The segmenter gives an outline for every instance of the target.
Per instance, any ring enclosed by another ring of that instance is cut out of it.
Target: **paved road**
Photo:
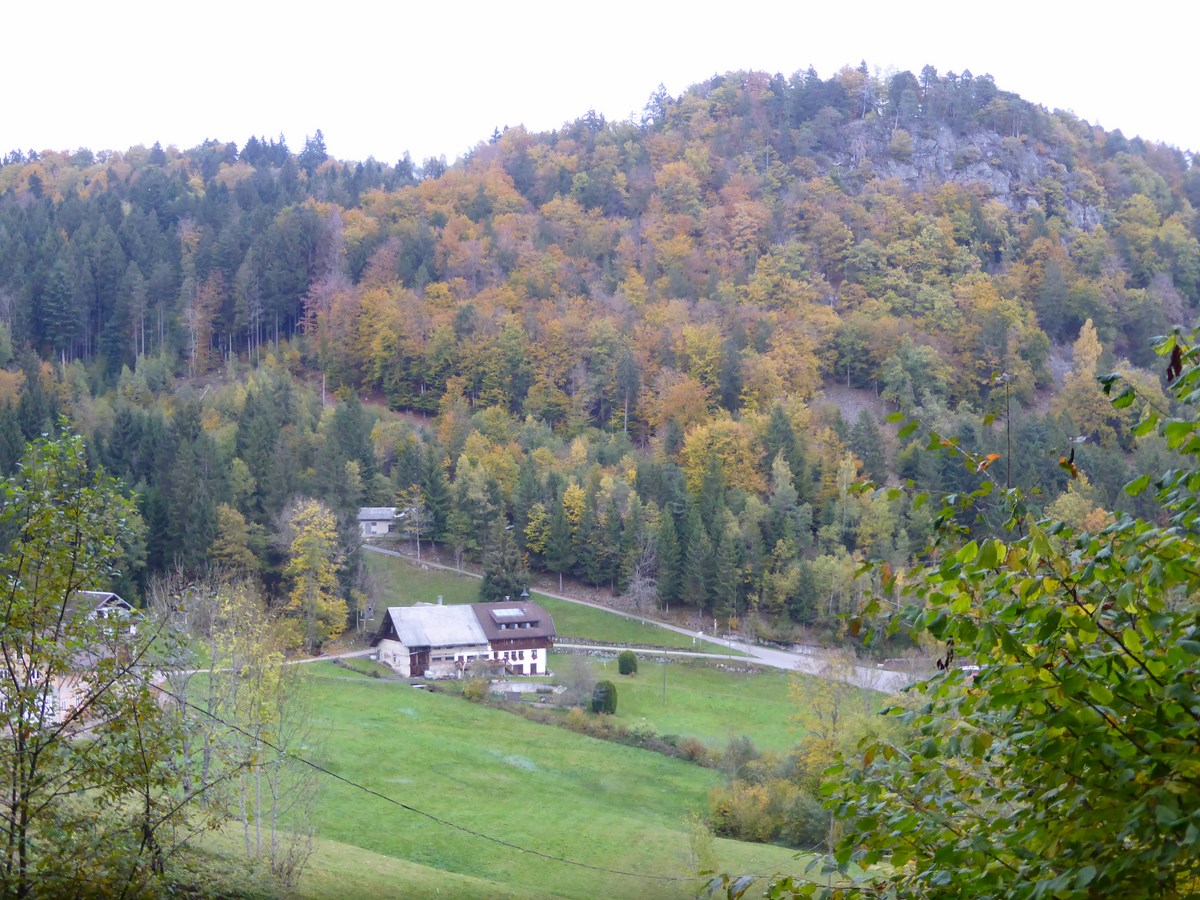
[[[915,680],[911,673],[878,667],[839,664],[821,648],[805,647],[795,650],[784,650],[706,634],[644,616],[613,609],[604,605],[549,591],[538,586],[537,592],[557,600],[595,608],[616,615],[694,637],[698,635],[708,642],[743,652],[748,658],[732,657],[733,661],[753,662],[762,665],[850,683],[862,688],[888,693],[897,693]],[[410,555],[364,543],[363,549],[376,553],[398,557],[412,564],[478,578],[482,576],[456,568],[423,560],[419,562]],[[685,651],[666,651],[656,648],[631,648],[646,654],[689,656],[730,660],[732,658],[716,653],[704,653]],[[558,643],[564,649],[586,646]]]

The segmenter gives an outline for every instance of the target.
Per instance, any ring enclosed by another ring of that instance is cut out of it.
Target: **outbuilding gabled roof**
[[[357,520],[361,522],[368,521],[390,521],[396,518],[396,507],[364,507],[359,510]]]
[[[73,593],[68,600],[66,612],[68,617],[79,615],[90,619],[107,617],[111,614],[125,616],[136,613],[132,605],[115,593],[106,591],[98,591],[78,590]]]

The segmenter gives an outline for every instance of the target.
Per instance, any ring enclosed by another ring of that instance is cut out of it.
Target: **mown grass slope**
[[[469,704],[457,696],[422,692],[403,684],[359,675],[321,662],[310,669],[316,728],[323,742],[303,750],[335,774],[390,799],[386,799],[325,775],[315,816],[318,837],[406,863],[398,869],[382,862],[349,866],[342,880],[316,857],[300,893],[322,897],[322,884],[342,884],[338,897],[373,896],[380,880],[398,879],[396,896],[442,896],[455,885],[449,896],[502,896],[509,892],[548,897],[680,897],[694,895],[698,867],[712,865],[738,872],[792,869],[797,865],[790,850],[721,840],[697,843],[690,838],[689,819],[703,813],[708,791],[719,782],[720,774],[682,761],[533,723],[499,710]],[[440,883],[438,871],[457,876]]]

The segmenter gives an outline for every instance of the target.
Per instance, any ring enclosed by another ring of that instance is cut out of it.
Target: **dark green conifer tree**
[[[786,606],[788,614],[792,621],[802,625],[811,625],[816,622],[818,605],[817,587],[811,564],[806,560],[801,559],[798,563],[798,575],[794,591],[786,598]]]
[[[697,506],[701,524],[708,532],[709,536],[715,539],[725,511],[725,480],[716,452],[710,454],[707,460],[697,496]]]
[[[632,575],[642,550],[642,535],[644,526],[644,510],[638,496],[634,493],[630,499],[630,508],[622,527],[618,552],[614,589],[617,594],[624,594],[629,587]]]
[[[165,483],[164,498],[166,502],[168,550],[170,561],[190,573],[200,572],[207,563],[208,551],[217,533],[216,508],[226,497],[224,473],[215,444],[200,424],[198,404],[186,404],[178,410],[171,428],[171,440],[176,450]]]
[[[720,529],[712,566],[713,576],[711,595],[711,604],[713,615],[722,618],[736,614],[739,607],[739,560],[732,527],[726,525]]]
[[[426,444],[422,454],[421,467],[421,488],[430,527],[429,533],[432,540],[445,541],[447,534],[447,525],[452,503],[450,487],[441,460],[440,449],[437,444]]]
[[[510,526],[507,526],[503,518],[498,517],[491,528],[483,564],[483,575],[479,595],[481,602],[492,602],[518,598],[529,585],[529,574],[522,565],[520,551]]]
[[[377,472],[377,464],[370,437],[377,417],[363,406],[357,392],[348,391],[335,410],[334,421],[335,431],[344,448],[348,458],[357,461],[361,465],[364,479],[369,480]]]
[[[267,508],[265,487],[269,478],[282,423],[281,411],[264,390],[253,388],[247,392],[242,414],[239,418],[236,440],[237,454],[245,463],[258,488],[248,504],[251,508],[243,510],[261,523],[275,511]]]
[[[618,582],[622,565],[622,540],[624,529],[624,524],[615,500],[612,500],[605,511],[604,524],[600,535],[605,578],[609,581],[611,589],[614,593],[620,593]]]
[[[23,452],[24,442],[17,413],[10,402],[5,402],[0,408],[0,477],[7,477],[14,472]]]
[[[607,580],[607,564],[604,542],[604,529],[595,505],[597,500],[593,493],[585,502],[581,520],[575,536],[575,553],[577,560],[577,573],[587,583],[593,586],[599,586]]]
[[[549,570],[558,574],[560,591],[564,573],[571,571],[575,563],[574,544],[569,521],[566,517],[561,495],[555,499],[551,522],[551,527],[545,554],[545,564]]]
[[[867,409],[863,409],[859,414],[854,425],[849,432],[849,445],[862,464],[863,473],[870,479],[881,484],[887,477],[886,457],[883,442],[883,435],[874,416]]]
[[[669,610],[672,604],[679,604],[682,595],[683,587],[682,552],[674,519],[669,509],[663,508],[657,538],[657,589],[659,601],[665,610]]]
[[[512,500],[512,514],[514,531],[518,536],[518,540],[523,548],[526,528],[528,524],[530,508],[541,499],[541,490],[538,482],[536,464],[531,455],[527,454],[522,457],[518,472],[518,477]]]
[[[798,503],[810,502],[812,492],[811,475],[801,439],[796,433],[782,404],[777,402],[771,409],[763,439],[764,452],[762,457],[763,475],[769,479],[771,475],[771,467],[776,457],[782,453],[791,471]]]
[[[683,555],[682,602],[706,610],[711,608],[711,594],[714,548],[706,529],[700,521],[699,512],[695,505],[689,505],[684,517],[683,536],[684,551]]]

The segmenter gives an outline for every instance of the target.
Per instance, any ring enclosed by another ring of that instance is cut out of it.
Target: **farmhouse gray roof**
[[[396,507],[370,507],[368,508],[360,508],[358,515],[358,521],[389,521],[396,517]]]
[[[488,638],[471,606],[465,605],[388,607],[388,615],[399,641],[407,647],[446,647],[484,645],[488,644]]]

